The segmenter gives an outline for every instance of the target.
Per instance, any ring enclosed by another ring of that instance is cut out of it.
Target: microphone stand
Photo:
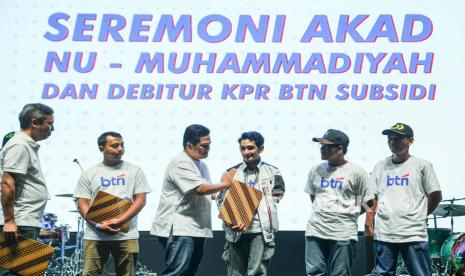
[[[84,170],[79,161],[76,157],[74,160],[73,158],[73,162],[76,163],[79,168],[80,168],[81,172],[84,172]]]
[[[76,244],[74,258],[74,263],[72,268],[75,275],[79,272],[80,268],[80,266],[83,262],[83,244],[84,228],[85,222],[84,218],[79,215],[78,218],[78,228],[76,234]],[[84,173],[84,170],[79,161],[76,157],[73,161],[73,162],[77,164],[81,171],[81,173]]]

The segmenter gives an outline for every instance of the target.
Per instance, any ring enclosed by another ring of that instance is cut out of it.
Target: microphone
[[[84,171],[80,163],[76,157],[74,160],[73,158],[73,162],[77,164],[83,173]]]

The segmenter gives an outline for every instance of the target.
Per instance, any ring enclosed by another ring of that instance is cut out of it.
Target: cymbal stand
[[[460,198],[456,199],[455,197],[451,199],[442,200],[441,202],[449,202],[453,203],[452,202],[465,200],[465,198]]]
[[[64,226],[60,227],[61,233],[61,245],[60,247],[61,265],[60,272],[61,270],[61,275],[64,275],[65,259],[65,244],[67,239],[66,234],[66,226],[62,227]]]
[[[85,219],[80,216],[78,216],[78,228],[76,234],[76,244],[75,251],[73,255],[73,261],[72,259],[73,265],[73,271],[74,275],[78,274],[82,267],[81,266],[83,263],[83,245],[84,227]]]
[[[453,217],[454,212],[452,210],[453,207],[452,206],[455,200],[455,199],[454,197],[451,201],[450,199],[450,207],[448,211],[448,215],[450,215],[451,219],[451,232],[454,233],[454,215]]]
[[[461,198],[457,199],[454,197],[451,199],[444,200],[441,202],[450,202],[449,205],[448,212],[446,216],[449,216],[450,214],[451,220],[451,230],[453,234],[454,232],[454,213],[453,211],[455,210],[453,206],[454,202],[458,201],[465,200],[465,198]]]

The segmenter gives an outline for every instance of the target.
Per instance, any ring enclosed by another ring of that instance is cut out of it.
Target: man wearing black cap
[[[409,149],[414,141],[414,134],[411,127],[403,123],[398,123],[381,133],[388,136],[388,143],[392,156],[379,161],[372,172],[371,177],[374,191],[377,197],[377,206],[376,215],[372,212],[367,214],[365,226],[366,236],[374,236],[374,243],[376,254],[376,271],[378,275],[395,275],[398,256],[400,251],[410,275],[431,275],[430,267],[431,261],[429,256],[426,217],[436,208],[442,197],[438,180],[430,162],[410,155]]]
[[[319,141],[321,157],[325,162],[311,168],[305,190],[310,196],[313,208],[307,225],[305,258],[307,275],[351,275],[350,269],[355,245],[357,240],[357,218],[363,210],[362,205],[370,207],[373,203],[374,195],[369,187],[367,173],[360,167],[344,159],[349,143],[349,137],[340,130],[330,129],[320,138],[313,138],[314,143]]]

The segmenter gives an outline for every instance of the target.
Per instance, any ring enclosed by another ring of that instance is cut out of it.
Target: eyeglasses
[[[341,145],[335,144],[320,144],[320,149],[328,149],[342,147]]]
[[[202,144],[194,145],[194,147],[196,147],[202,150],[208,150],[210,149],[210,145],[209,143],[207,144]]]
[[[411,139],[410,137],[403,135],[388,135],[388,142],[393,142],[397,143],[403,141],[405,139]]]

